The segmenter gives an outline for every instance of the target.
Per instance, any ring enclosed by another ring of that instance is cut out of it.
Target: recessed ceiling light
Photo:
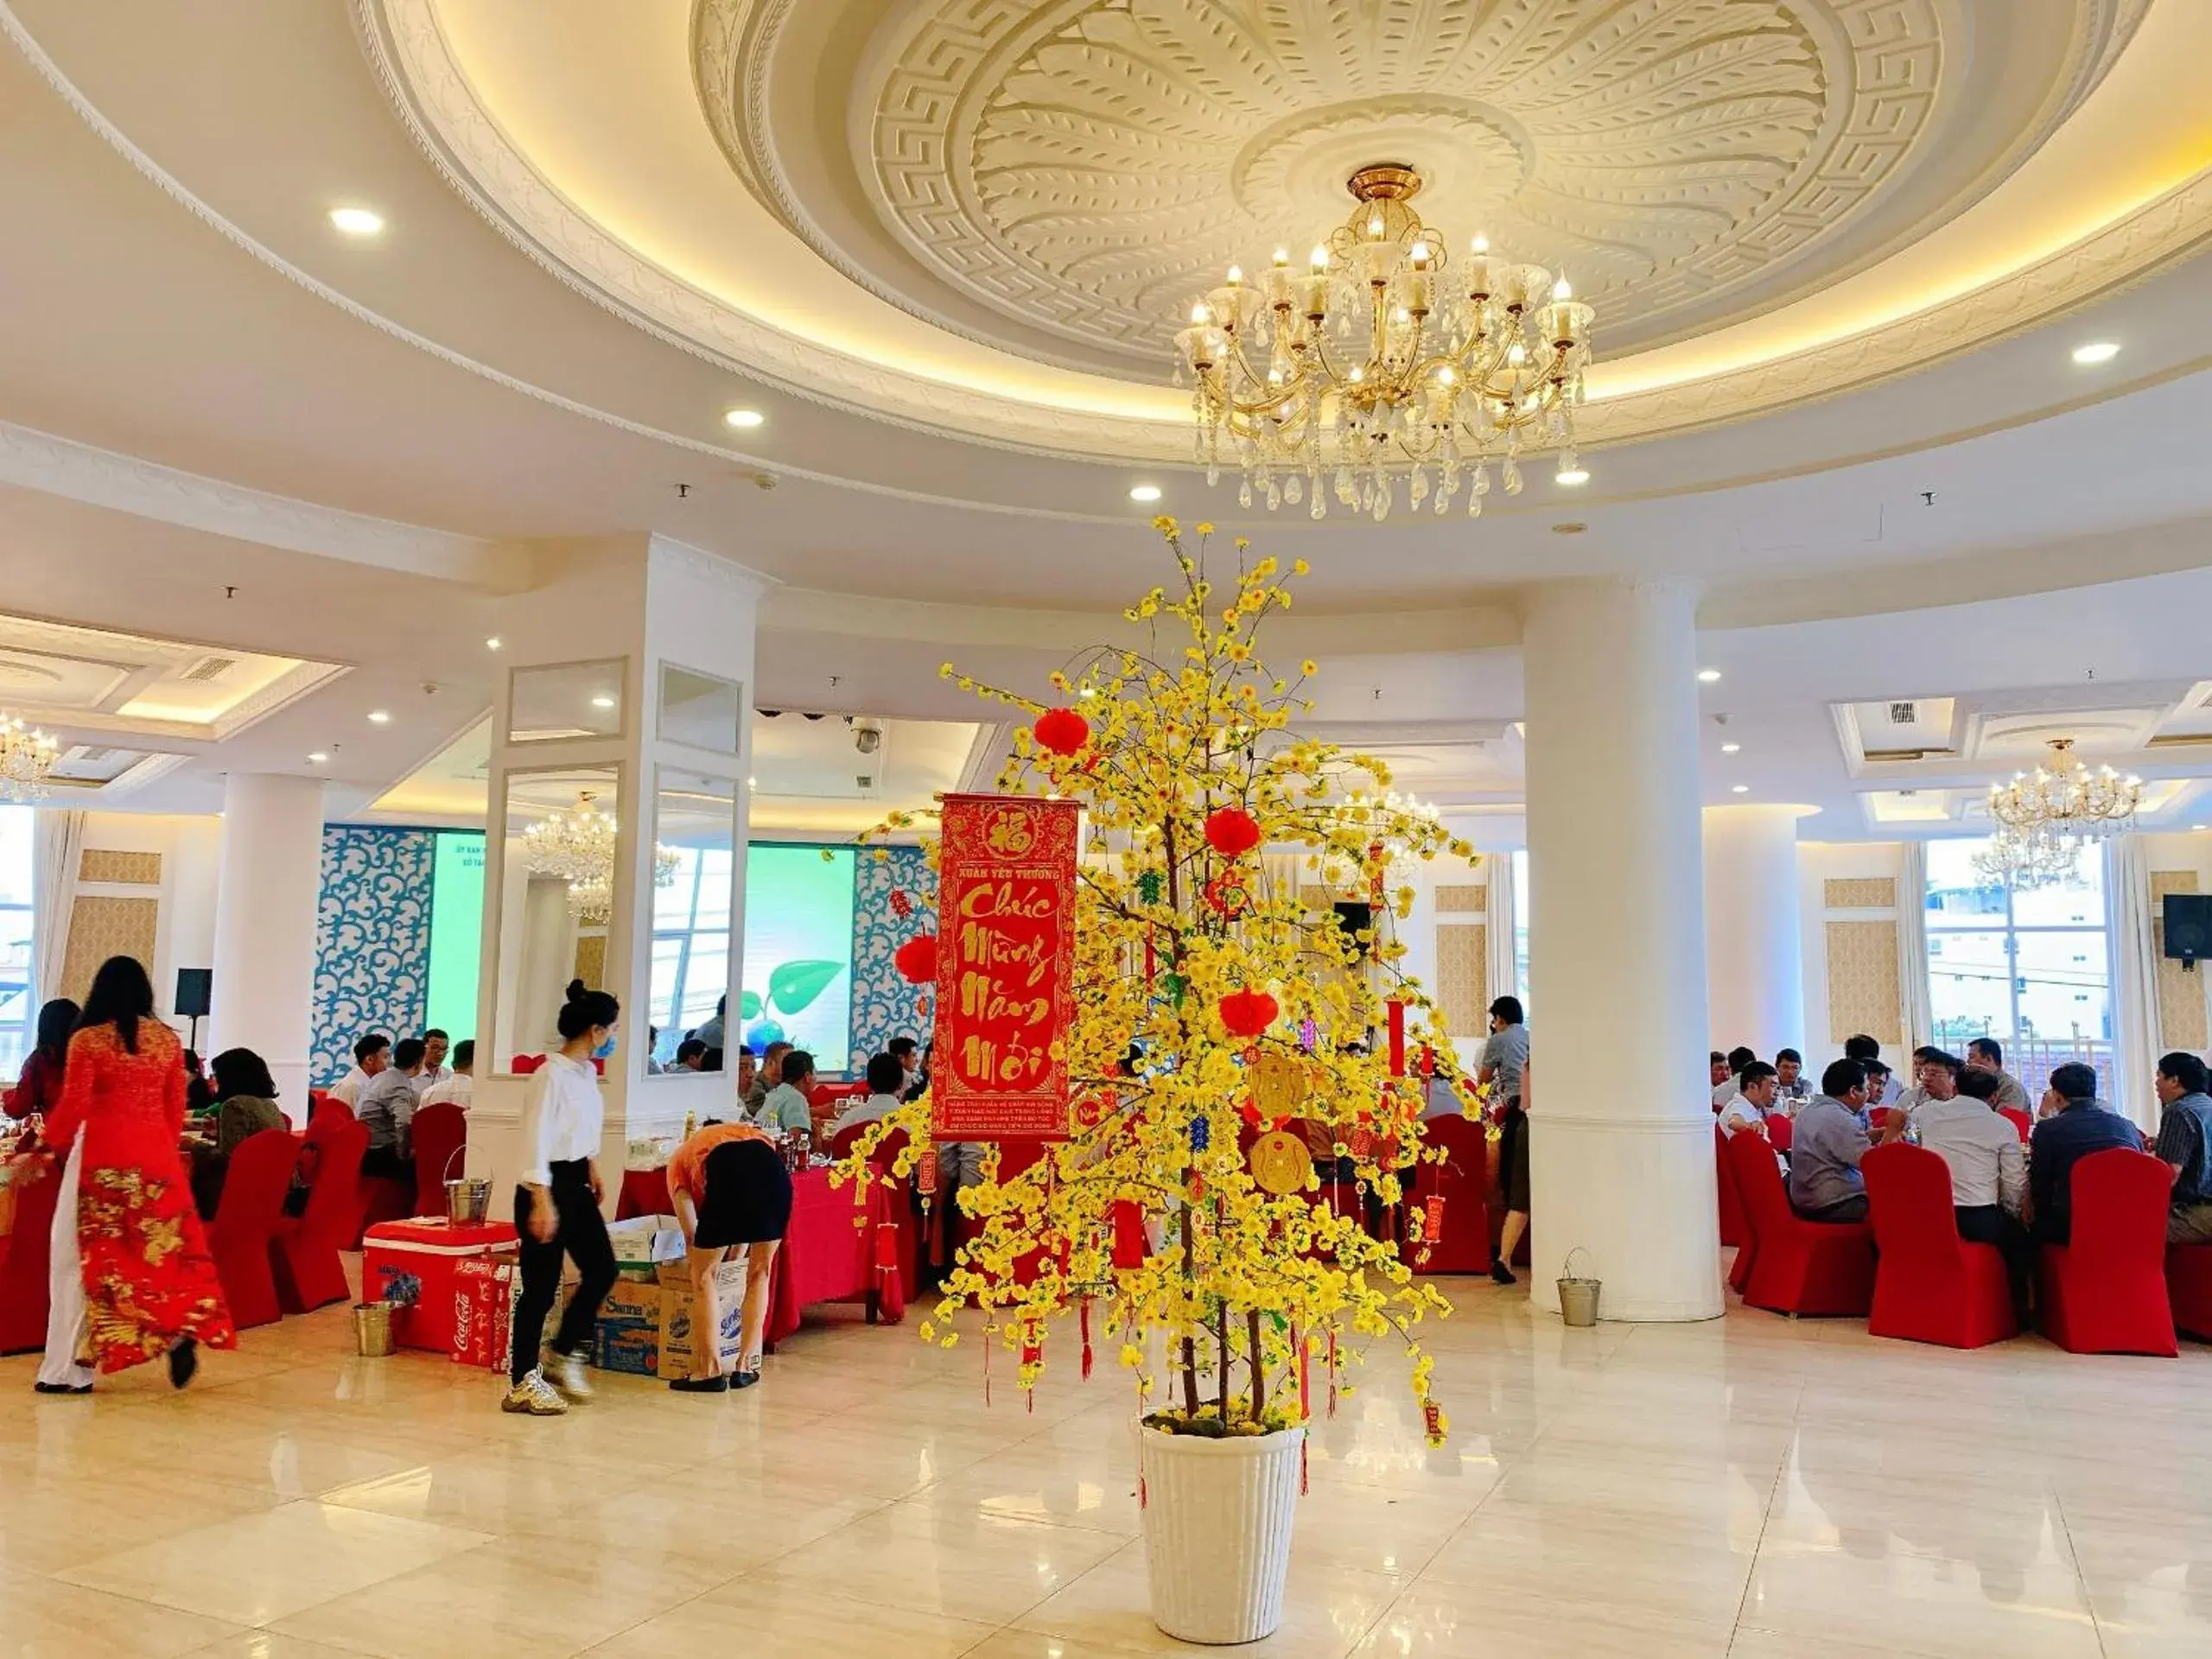
[[[616,698],[604,693],[591,697],[591,706],[597,709],[610,710],[616,707]]]
[[[2115,358],[2120,348],[2116,342],[2097,341],[2084,344],[2075,348],[2071,353],[2073,360],[2078,365],[2093,365],[2106,363]]]
[[[757,783],[756,778],[748,777],[746,781],[748,788],[755,787]]]
[[[342,207],[332,210],[329,214],[330,221],[336,229],[348,236],[364,238],[378,234],[385,226],[383,218],[373,211],[360,207]]]
[[[1725,754],[1733,754],[1738,753],[1741,747],[1740,742],[1730,741],[1723,743],[1720,747],[1720,752]]]
[[[486,638],[484,643],[486,649],[494,652],[503,650],[503,639],[498,636],[492,636]]]
[[[1722,677],[1721,671],[1713,668],[1705,668],[1698,671],[1696,677],[1700,683],[1709,684],[1719,682]]]
[[[1154,485],[1145,484],[1133,486],[1128,493],[1130,500],[1141,503],[1153,503],[1160,499],[1163,493],[1160,487]]]
[[[324,752],[315,752],[309,753],[307,758],[309,764],[314,765],[322,765],[327,763],[329,756]]]
[[[1738,794],[1748,792],[1750,785],[1744,784],[1738,784],[1732,786],[1732,792]]]
[[[382,724],[388,723],[392,717],[388,711],[382,709],[374,709],[368,712],[367,718],[372,723]]]
[[[1563,536],[1573,536],[1585,533],[1587,524],[1580,521],[1566,521],[1554,524],[1551,527],[1552,533]]]
[[[1555,473],[1555,482],[1562,486],[1573,486],[1586,483],[1590,475],[1586,468],[1577,467],[1563,468]]]
[[[758,429],[765,424],[766,416],[761,411],[749,408],[734,408],[727,411],[724,417],[726,424],[734,429]]]

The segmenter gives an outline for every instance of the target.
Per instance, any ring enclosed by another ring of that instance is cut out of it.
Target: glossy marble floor
[[[597,1402],[558,1421],[500,1415],[491,1378],[423,1357],[356,1360],[343,1308],[254,1332],[180,1397],[149,1367],[89,1402],[35,1400],[30,1359],[0,1360],[0,1655],[206,1656],[287,1659],[490,1653],[1084,1659],[1177,1650],[1147,1620],[1125,1381],[1107,1363],[1089,1385],[1050,1380],[1031,1414],[1004,1382],[986,1408],[974,1350],[927,1350],[907,1328],[810,1325],[748,1394],[688,1399],[635,1379],[607,1379]],[[1466,1281],[1435,1344],[1455,1439],[1440,1452],[1424,1448],[1396,1372],[1382,1368],[1317,1433],[1282,1631],[1249,1651],[1273,1656],[1532,1656],[1858,1659],[1878,1654],[2134,1659],[2212,1654],[2212,1349],[2187,1347],[2180,1361],[2071,1358],[2032,1338],[1973,1355],[1872,1340],[1854,1323],[1792,1323],[1739,1309],[1707,1325],[1567,1331],[1485,1282]]]

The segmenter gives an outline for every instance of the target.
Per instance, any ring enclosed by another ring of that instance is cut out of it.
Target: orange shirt
[[[703,1197],[704,1162],[709,1154],[717,1147],[729,1141],[746,1139],[769,1141],[774,1139],[761,1129],[746,1123],[727,1122],[711,1125],[696,1131],[674,1152],[667,1166],[667,1180],[671,1200],[680,1193],[688,1193],[696,1205]]]

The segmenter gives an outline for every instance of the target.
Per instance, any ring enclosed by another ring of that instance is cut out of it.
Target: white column
[[[1707,1049],[1706,976],[1696,723],[1694,587],[1666,580],[1597,579],[1545,584],[1532,594],[1523,624],[1530,899],[1532,1295],[1540,1308],[1556,1310],[1555,1279],[1572,1249],[1603,1281],[1600,1317],[1624,1320],[1701,1320],[1723,1313]]]
[[[303,1123],[310,1078],[311,1004],[315,959],[323,805],[321,779],[288,775],[232,773],[226,779],[213,939],[212,1020],[207,1048],[210,1055],[237,1046],[252,1049],[266,1061],[287,1112]]]
[[[1707,807],[1703,815],[1707,970],[1711,1046],[1725,1052],[1740,1045],[1751,1047],[1769,1062],[1782,1046],[1803,1050],[1803,993],[1796,824],[1802,809],[1781,804]]]

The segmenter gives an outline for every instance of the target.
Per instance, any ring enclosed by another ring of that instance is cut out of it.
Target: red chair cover
[[[1740,1135],[1729,1140],[1726,1154],[1757,1241],[1755,1257],[1744,1294],[1746,1304],[1793,1315],[1866,1315],[1871,1309],[1874,1283],[1872,1236],[1866,1224],[1815,1223],[1804,1220],[1791,1211],[1771,1147],[1762,1136]]]
[[[1791,1150],[1794,1139],[1794,1120],[1786,1116],[1778,1114],[1767,1118],[1765,1131],[1770,1145],[1776,1152],[1786,1154]]]
[[[352,1122],[330,1132],[321,1147],[304,1215],[280,1219],[269,1251],[280,1306],[286,1313],[300,1313],[347,1299],[350,1293],[340,1251],[353,1247],[360,1226],[359,1165],[369,1141],[367,1127]]]
[[[1964,1348],[1978,1347],[2017,1335],[2003,1258],[1994,1245],[1964,1241],[1958,1235],[1949,1168],[1936,1152],[1898,1142],[1870,1149],[1862,1165],[1878,1260],[1869,1328],[1872,1335]]]
[[[516,1075],[528,1075],[538,1069],[544,1064],[545,1058],[543,1054],[534,1055],[518,1054],[512,1057],[510,1071]]]
[[[2164,1269],[2171,1170],[2151,1154],[2113,1147],[2082,1159],[2071,1170],[2070,1243],[2044,1247],[2039,1262],[2039,1300],[2044,1333],[2069,1352],[2177,1355],[2177,1343]]]
[[[57,1166],[17,1192],[12,1233],[0,1241],[0,1355],[43,1349],[48,1310],[51,1233],[60,1185],[60,1171]]]
[[[1449,1155],[1443,1165],[1421,1164],[1413,1182],[1416,1207],[1432,1195],[1444,1198],[1441,1236],[1433,1243],[1418,1271],[1427,1274],[1486,1274],[1491,1267],[1486,1137],[1480,1122],[1463,1116],[1446,1116],[1427,1121],[1423,1126],[1428,1148],[1443,1150]],[[1419,1247],[1408,1247],[1409,1260],[1419,1257]]]
[[[1714,1128],[1716,1159],[1719,1243],[1724,1247],[1742,1247],[1748,1242],[1740,1198],[1730,1172],[1726,1147],[1729,1134],[1717,1123]]]
[[[1734,1205],[1741,1236],[1727,1284],[1740,1295],[1746,1290],[1756,1262],[1758,1237],[1757,1222],[1744,1202],[1727,1149],[1727,1135],[1716,1126],[1716,1154],[1718,1182],[1722,1192],[1721,1204],[1724,1215],[1731,1203]]]
[[[415,1215],[433,1216],[445,1214],[444,1181],[461,1173],[462,1160],[457,1154],[465,1151],[467,1138],[466,1115],[457,1104],[439,1103],[417,1110],[411,1122],[410,1132],[416,1172]]]
[[[2031,1140],[2033,1125],[2030,1114],[2021,1109],[2011,1108],[1999,1108],[1999,1114],[2014,1127],[2022,1142],[2026,1143]]]
[[[2212,1244],[2168,1244],[2165,1255],[2165,1274],[2171,1309],[2178,1331],[2202,1340],[2212,1341]]]
[[[282,1311],[270,1262],[270,1250],[298,1154],[299,1140],[289,1132],[270,1128],[249,1137],[232,1153],[216,1216],[208,1230],[208,1244],[234,1325],[240,1329],[277,1321]]]

